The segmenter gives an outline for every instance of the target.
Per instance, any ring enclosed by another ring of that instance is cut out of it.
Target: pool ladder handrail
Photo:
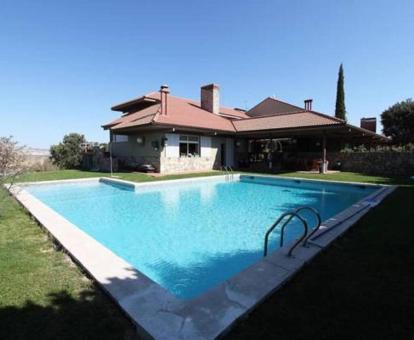
[[[299,213],[300,211],[307,210],[311,211],[316,216],[317,220],[317,224],[314,229],[310,232],[304,240],[303,245],[305,248],[307,245],[307,243],[310,238],[314,233],[318,231],[320,227],[322,222],[320,214],[317,209],[314,208],[309,206],[301,206],[294,210],[295,213]],[[284,230],[285,226],[291,221],[293,217],[291,215],[282,227],[282,230]],[[284,240],[284,233],[282,233],[281,236],[280,242],[280,246],[283,246]]]
[[[225,179],[229,181],[234,179],[234,174],[233,170],[231,166],[222,166],[221,169],[225,171]]]
[[[285,213],[280,216],[267,231],[265,235],[264,246],[264,257],[266,257],[268,252],[268,240],[270,235],[275,228],[282,222],[285,217],[289,216],[287,220],[284,223],[281,228],[280,247],[282,247],[284,243],[284,232],[286,227],[294,217],[295,217],[301,221],[304,227],[304,232],[301,237],[297,240],[289,250],[287,256],[291,256],[294,249],[303,241],[302,246],[306,247],[309,239],[321,226],[321,217],[319,213],[315,208],[307,206],[301,206],[294,210]],[[306,220],[298,213],[303,210],[308,210],[312,212],[316,215],[317,219],[317,224],[315,228],[308,235],[308,224]]]

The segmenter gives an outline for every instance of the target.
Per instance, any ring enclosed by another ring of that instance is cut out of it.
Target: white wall
[[[164,151],[161,155],[161,173],[173,173],[189,171],[207,171],[212,170],[215,166],[219,167],[219,159],[217,160],[218,151],[215,137],[205,136],[200,136],[200,157],[180,157],[179,152],[179,138],[180,134],[168,133],[164,135],[168,139],[165,143]]]
[[[201,157],[211,157],[212,155],[212,151],[211,144],[212,146],[211,137],[201,136],[200,139],[201,148],[200,153],[201,153]]]
[[[167,139],[165,142],[165,157],[170,158],[178,158],[179,156],[179,134],[166,133],[165,135]]]

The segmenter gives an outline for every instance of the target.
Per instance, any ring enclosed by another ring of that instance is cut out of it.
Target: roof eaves
[[[120,128],[124,127],[122,125],[124,125],[131,124],[135,122],[146,118],[150,116],[154,116],[151,120],[149,124],[152,124],[154,122],[154,118],[158,111],[155,113],[150,113],[148,114],[135,119],[129,122],[120,122],[116,124],[111,124],[113,125],[108,128],[112,129],[114,126],[115,128],[121,124]]]
[[[220,112],[218,115],[219,116],[225,118],[235,119],[238,120],[243,119],[247,119],[239,116],[238,116],[230,114]]]
[[[111,107],[111,110],[116,111],[122,111],[122,109],[134,104],[136,104],[144,101],[149,102],[155,103],[159,102],[159,100],[148,96],[149,95],[146,95],[139,97],[128,101],[117,104]]]
[[[345,123],[344,125],[350,129],[353,129],[361,132],[364,134],[370,135],[373,137],[374,137],[388,141],[390,141],[390,138],[387,137],[379,134],[370,130],[365,129],[351,124]]]
[[[262,133],[265,132],[279,131],[277,132],[299,129],[308,129],[329,128],[335,128],[341,125],[342,124],[320,124],[318,125],[309,125],[299,126],[287,127],[277,128],[271,129],[273,128],[265,129],[259,129],[243,130],[239,130],[237,131],[241,134],[246,133],[253,133],[258,132]]]
[[[236,133],[236,130],[228,130],[209,128],[201,127],[197,126],[180,124],[166,123],[162,123],[155,121],[154,120],[153,125],[155,125],[165,127],[184,128],[191,128],[199,130],[203,130],[215,132],[216,131],[226,133]]]

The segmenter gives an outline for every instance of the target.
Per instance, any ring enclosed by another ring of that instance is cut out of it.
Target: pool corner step
[[[104,177],[100,177],[102,178],[99,178],[99,182],[116,187],[121,189],[133,191],[135,190],[135,185],[129,182],[118,179],[108,178]]]

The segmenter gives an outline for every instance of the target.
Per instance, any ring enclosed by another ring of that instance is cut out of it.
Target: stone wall
[[[168,157],[166,150],[161,151],[160,166],[160,173],[165,174],[169,174],[182,172],[201,171],[209,171],[215,169],[219,169],[221,166],[221,144],[226,144],[227,152],[234,152],[231,147],[234,143],[233,139],[221,137],[211,137],[211,145],[202,149],[201,152],[201,156],[191,157],[180,157],[178,154],[173,157]],[[233,157],[226,157],[229,163],[233,165]]]
[[[346,152],[340,153],[328,154],[328,158],[334,162],[339,161],[342,163],[341,170],[346,171],[357,172],[374,175],[397,176],[409,176],[414,175],[414,152]]]
[[[343,171],[356,172],[373,175],[396,176],[409,176],[414,175],[414,152],[327,152],[327,158],[329,162],[329,169],[336,169],[337,162],[341,163],[340,169]],[[317,153],[299,153],[296,157],[305,160],[317,159],[321,157],[321,155]]]
[[[215,164],[215,157],[161,157],[161,163],[160,172],[164,174],[183,172],[192,171],[208,171],[213,169]]]

